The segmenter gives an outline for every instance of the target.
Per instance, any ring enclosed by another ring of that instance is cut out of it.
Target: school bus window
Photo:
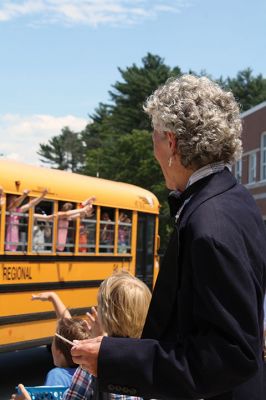
[[[95,253],[96,245],[96,222],[95,215],[93,215],[89,217],[81,217],[80,219],[79,236],[79,245],[78,249],[80,253]]]
[[[151,289],[153,280],[154,256],[154,248],[155,226],[155,216],[144,213],[138,212],[137,235],[136,261],[136,276],[140,279],[144,281]]]
[[[131,243],[132,223],[132,213],[126,210],[121,210],[119,211],[118,232],[118,253],[131,253]]]
[[[147,274],[152,275],[153,267],[153,261],[154,247],[155,227],[155,220],[154,216],[150,215],[147,215],[147,264],[146,268],[147,270]]]
[[[59,252],[74,252],[75,240],[76,224],[76,220],[77,214],[71,214],[71,210],[75,210],[76,206],[72,203],[68,202],[59,202],[59,210],[57,214],[58,219],[57,226],[57,241],[56,250]]]
[[[102,253],[113,253],[114,251],[114,244],[115,218],[115,214],[114,209],[108,208],[102,208],[101,210],[100,231],[100,245],[99,252]]]
[[[19,207],[15,206],[18,195],[7,195],[6,212],[6,218],[5,241],[5,251],[20,251],[24,252],[27,251],[28,229],[28,212],[22,212],[22,208],[23,204]]]
[[[5,196],[4,191],[2,186],[0,186],[0,236],[1,234],[0,238],[0,242],[2,242],[1,238],[2,234],[2,221],[4,217],[3,215],[2,217],[2,213],[5,208],[6,197]]]
[[[53,202],[49,201],[42,201],[34,210],[33,219],[32,242],[32,252],[52,252],[53,238],[53,227],[54,221],[53,208]]]

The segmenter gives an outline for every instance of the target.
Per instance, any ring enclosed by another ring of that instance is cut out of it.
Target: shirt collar
[[[225,161],[219,161],[221,162],[212,163],[205,166],[195,171],[190,177],[187,184],[186,188],[197,181],[205,177],[215,173],[218,172],[222,171],[225,168],[229,168],[227,169],[231,170],[231,165],[228,163],[223,162]]]

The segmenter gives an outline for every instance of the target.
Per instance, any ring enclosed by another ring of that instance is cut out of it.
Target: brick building
[[[243,132],[242,136],[243,146],[243,152],[242,159],[235,164],[233,171],[241,183],[244,184],[254,197],[261,211],[263,218],[266,224],[266,100],[256,106],[242,113],[241,115],[243,123]]]

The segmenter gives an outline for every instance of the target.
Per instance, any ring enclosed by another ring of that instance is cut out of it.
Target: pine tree
[[[248,68],[237,73],[236,78],[227,78],[223,83],[225,87],[231,90],[236,98],[239,102],[241,106],[241,110],[245,111],[262,102],[266,100],[266,79],[260,74],[256,76],[252,76],[252,69]]]
[[[50,164],[54,168],[65,170],[69,170],[73,172],[78,172],[81,168],[83,164],[84,157],[84,153],[82,141],[79,133],[72,132],[68,127],[62,128],[62,130],[60,135],[52,137],[48,142],[48,144],[41,144],[38,152],[37,153],[41,158],[42,162]]]

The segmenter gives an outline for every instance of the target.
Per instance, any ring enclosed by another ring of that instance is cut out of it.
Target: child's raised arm
[[[47,189],[44,189],[40,196],[31,200],[26,204],[22,206],[21,207],[21,212],[27,212],[30,208],[34,207],[41,202],[42,199],[44,198],[48,191]]]
[[[30,191],[31,190],[25,189],[21,195],[17,197],[13,200],[11,202],[8,206],[7,209],[9,211],[13,211],[18,207],[21,205],[21,204],[25,199],[28,195]]]
[[[37,295],[32,295],[32,300],[50,301],[53,305],[58,319],[63,317],[66,318],[71,318],[71,315],[67,308],[62,301],[58,295],[54,292],[43,292]]]
[[[5,202],[5,198],[4,191],[2,186],[0,186],[0,207],[4,206]]]
[[[104,332],[98,317],[98,315],[97,311],[95,307],[91,307],[91,311],[86,313],[88,320],[86,321],[88,329],[90,333],[90,337],[96,337],[105,335],[105,332]]]

